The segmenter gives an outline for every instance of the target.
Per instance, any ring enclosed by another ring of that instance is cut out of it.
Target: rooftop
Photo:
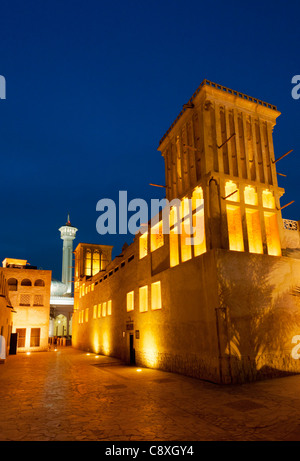
[[[177,117],[160,141],[159,144],[160,145],[187,109],[193,108],[193,101],[203,87],[208,86],[227,93],[245,100],[255,103],[273,110],[277,111],[277,107],[273,105],[258,99],[239,92],[226,87],[216,83],[210,81],[206,79],[204,79],[187,103],[183,105],[183,109],[182,110]]]

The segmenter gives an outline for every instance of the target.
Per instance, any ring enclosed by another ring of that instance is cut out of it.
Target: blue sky
[[[75,243],[89,242],[115,245],[114,255],[119,253],[125,241],[130,242],[132,236],[100,236],[96,230],[96,202],[102,198],[117,199],[119,190],[128,190],[128,198],[163,198],[163,189],[150,187],[149,183],[164,184],[164,162],[157,149],[159,141],[203,79],[208,79],[276,105],[281,113],[274,131],[275,154],[277,158],[292,148],[294,152],[278,163],[278,170],[289,177],[279,179],[279,184],[287,190],[280,204],[297,201],[282,211],[285,218],[300,220],[300,197],[298,184],[300,145],[300,101],[291,97],[292,77],[300,73],[299,45],[300,41],[299,25],[300,3],[295,1],[256,1],[248,2],[226,1],[120,1],[108,2],[92,0],[28,1],[2,0],[0,20],[0,74],[6,77],[8,99],[0,101],[1,203],[0,258],[15,257],[28,259],[30,263],[53,271],[54,278],[60,278],[62,246],[58,230],[70,213],[72,224],[79,229]]]

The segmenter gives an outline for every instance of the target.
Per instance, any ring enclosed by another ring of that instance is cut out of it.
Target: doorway
[[[135,357],[134,340],[134,335],[132,334],[131,333],[129,338],[130,346],[130,365],[135,365]]]

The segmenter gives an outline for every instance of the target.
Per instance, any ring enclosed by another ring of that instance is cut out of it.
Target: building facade
[[[180,373],[220,383],[243,382],[300,371],[299,362],[292,353],[294,337],[300,334],[300,324],[298,288],[300,284],[299,223],[282,219],[280,200],[284,194],[284,189],[278,186],[276,166],[281,157],[275,158],[272,133],[280,112],[272,105],[209,81],[205,80],[190,99],[160,142],[159,149],[165,161],[166,195],[170,206],[165,208],[169,221],[167,234],[163,228],[163,210],[155,224],[151,223],[136,236],[133,243],[112,261],[108,257],[103,265],[97,264],[98,272],[92,270],[92,249],[105,253],[104,246],[81,245],[75,250],[75,281],[73,335],[73,345],[81,349],[118,357],[126,362]]]
[[[50,309],[50,295],[51,271],[47,270],[39,270],[34,266],[29,265],[26,260],[19,260],[6,258],[3,262],[3,266],[0,270],[4,275],[7,281],[9,297],[14,310],[13,325],[12,333],[18,333],[17,352],[32,351],[43,351],[48,350],[48,340]]]

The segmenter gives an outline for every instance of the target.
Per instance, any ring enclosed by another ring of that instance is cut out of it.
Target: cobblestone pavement
[[[56,351],[9,356],[5,364],[0,364],[0,441],[7,441],[94,441],[98,440],[109,441],[179,441],[300,440],[300,375],[238,386],[221,386],[175,374],[143,368],[138,372],[136,367],[123,366],[118,360],[109,357],[90,355],[67,346]]]

